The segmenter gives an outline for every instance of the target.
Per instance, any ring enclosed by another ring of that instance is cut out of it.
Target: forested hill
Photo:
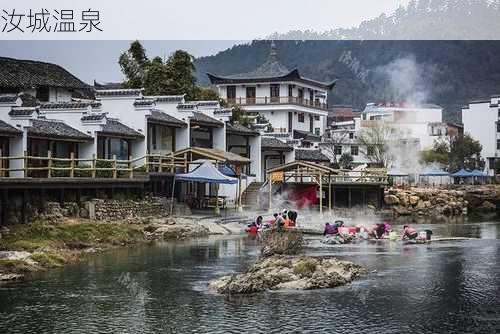
[[[338,82],[330,95],[330,104],[350,104],[362,110],[367,102],[388,101],[405,101],[419,103],[434,103],[445,107],[445,119],[452,121],[460,121],[460,106],[468,101],[500,93],[500,41],[343,41],[325,40],[293,41],[277,40],[276,44],[280,61],[290,69],[298,68],[303,76],[322,81],[329,81],[336,78]],[[206,72],[221,74],[231,74],[251,71],[266,60],[271,42],[260,40],[242,45],[238,45],[212,56],[196,59],[197,79],[203,84],[208,84]]]

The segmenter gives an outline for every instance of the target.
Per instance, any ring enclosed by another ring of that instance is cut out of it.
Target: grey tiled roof
[[[194,103],[199,107],[217,107],[219,106],[219,102],[217,101],[195,101],[197,102],[192,102]]]
[[[43,103],[40,105],[40,109],[84,109],[89,107],[92,103],[88,102],[76,101],[69,101],[65,102],[55,102]]]
[[[240,135],[247,136],[257,136],[260,134],[259,133],[253,130],[238,123],[232,124],[228,122],[226,124],[226,131],[227,133]]]
[[[142,89],[104,89],[106,90],[97,89],[95,92],[97,96],[131,96],[140,95],[142,91]]]
[[[328,162],[331,160],[319,150],[312,150],[296,149],[295,152],[295,160],[309,161],[322,162]]]
[[[105,118],[105,114],[103,112],[102,114],[98,114],[86,115],[82,116],[81,119],[83,121],[97,121],[101,120]]]
[[[155,100],[151,99],[136,99],[133,105],[137,107],[150,107],[155,105]]]
[[[9,137],[16,136],[20,136],[22,135],[22,131],[1,120],[0,121],[0,135],[1,135]]]
[[[16,95],[0,95],[0,103],[15,103],[19,97]]]
[[[95,102],[91,102],[90,104],[93,109],[101,108],[102,107],[102,103],[98,101],[93,101]]]
[[[34,107],[14,107],[9,111],[9,115],[12,116],[30,116],[34,113],[38,111],[38,108]]]
[[[177,105],[177,109],[184,110],[192,110],[197,108],[197,107],[196,103],[179,103],[181,104]]]
[[[218,120],[199,112],[193,112],[193,115],[191,119],[190,118],[191,123],[197,124],[202,126],[215,127],[223,127],[224,123]]]
[[[261,145],[262,149],[272,150],[287,151],[292,151],[293,149],[292,147],[288,145],[284,142],[276,138],[272,137],[262,137],[261,140]]]
[[[156,100],[158,102],[182,102],[184,95],[167,95],[163,96],[148,96],[145,98],[152,98]]]
[[[58,87],[84,89],[91,88],[89,86],[70,73],[59,65],[38,61],[13,59],[13,58],[0,57],[0,87],[23,88],[28,88],[44,86],[47,87]]]
[[[94,87],[96,90],[115,89],[123,89],[125,88],[123,83],[115,82],[100,83],[95,80],[94,81]]]
[[[91,141],[94,139],[92,137],[76,129],[75,129],[61,121],[36,119],[32,121],[32,125],[28,129],[28,135],[34,137],[40,137],[58,139],[62,139],[80,141]]]
[[[39,105],[39,101],[33,95],[26,93],[23,93],[19,94],[20,99],[21,98],[23,107],[35,107]]]
[[[153,109],[150,116],[148,116],[148,121],[155,123],[165,124],[166,125],[176,127],[186,127],[187,125],[186,123],[164,112],[159,110]]]
[[[102,126],[102,130],[99,132],[102,134],[123,137],[144,138],[144,135],[122,123],[117,120],[113,119],[107,119],[106,124]]]
[[[282,64],[278,60],[278,58],[275,45],[272,43],[270,52],[267,60],[261,65],[253,71],[245,73],[222,76],[220,76],[209,73],[207,75],[212,84],[232,84],[256,82],[275,82],[292,80],[314,85],[326,89],[332,89],[336,81],[328,82],[330,83],[321,82],[302,77],[299,73],[298,69],[289,70]]]
[[[293,138],[296,139],[302,139],[307,141],[316,142],[320,142],[321,140],[321,136],[317,135],[307,131],[298,130],[294,129],[293,132]]]

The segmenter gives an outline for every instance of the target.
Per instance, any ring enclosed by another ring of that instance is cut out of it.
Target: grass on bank
[[[140,227],[130,224],[106,223],[84,222],[73,222],[53,225],[45,223],[35,223],[28,225],[9,226],[10,232],[0,240],[0,250],[6,250],[36,252],[36,251],[59,250],[63,249],[72,250],[79,250],[92,247],[99,247],[103,248],[113,246],[129,244],[144,240],[144,236]]]
[[[76,261],[80,252],[85,249],[92,248],[106,249],[115,246],[137,243],[145,240],[141,227],[136,225],[115,223],[100,223],[84,221],[74,221],[53,225],[40,222],[27,225],[21,225],[9,226],[9,232],[3,235],[0,241],[0,250],[9,251],[27,251],[32,253],[31,258],[35,264],[20,260],[12,260],[0,259],[0,273],[26,274],[44,268],[59,267],[66,263]]]

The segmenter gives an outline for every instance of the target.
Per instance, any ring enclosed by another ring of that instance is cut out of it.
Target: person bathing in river
[[[404,225],[403,230],[402,240],[415,240],[417,237],[418,235],[417,230],[408,225]]]
[[[382,239],[384,236],[386,232],[385,224],[383,223],[377,223],[375,227],[373,231],[374,231],[374,237],[377,239]]]
[[[258,216],[255,223],[256,223],[256,225],[258,229],[262,227],[263,223],[263,218],[262,216]]]
[[[331,225],[330,223],[326,223],[324,228],[324,232],[323,235],[325,236],[330,235],[334,235],[338,234],[338,228],[335,224]]]

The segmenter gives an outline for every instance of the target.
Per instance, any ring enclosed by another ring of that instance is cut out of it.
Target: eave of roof
[[[261,140],[261,149],[265,150],[282,151],[286,151],[288,152],[293,150],[293,147],[290,146],[280,140],[273,137],[262,137]]]
[[[22,131],[5,122],[1,120],[0,121],[0,136],[9,137],[17,137],[22,136]]]
[[[93,141],[92,137],[78,130],[71,127],[63,122],[54,120],[48,120],[36,119],[32,121],[32,125],[28,127],[28,136],[37,138],[39,137],[44,138],[48,138],[66,140],[76,141],[80,142]]]
[[[106,124],[103,125],[101,130],[98,133],[101,135],[116,137],[125,138],[144,138],[144,135],[137,131],[122,123],[117,120],[113,119],[107,119]]]
[[[187,127],[187,123],[172,116],[162,111],[153,109],[152,111],[151,109],[151,114],[147,116],[147,119],[149,123],[154,123],[171,127],[181,128],[183,127]]]
[[[295,152],[295,160],[309,161],[330,162],[330,159],[319,150],[314,150],[296,149]]]
[[[258,136],[259,134],[258,132],[251,129],[240,124],[232,124],[228,122],[226,124],[226,132],[229,134],[244,136]]]
[[[298,69],[295,69],[284,75],[278,76],[269,76],[257,77],[239,78],[228,76],[220,76],[210,73],[206,73],[208,77],[212,84],[234,84],[257,83],[277,82],[290,81],[294,81],[318,87],[323,89],[330,90],[336,85],[337,79],[330,82],[322,82],[306,78],[300,76]]]
[[[215,127],[219,128],[224,126],[224,123],[218,120],[199,112],[193,112],[193,116],[190,119],[190,123],[193,124],[208,127]]]
[[[92,88],[62,67],[55,64],[45,62],[30,60],[24,60],[4,57],[0,57],[0,86],[4,87],[19,88],[48,87],[58,87],[74,89],[89,89]]]

